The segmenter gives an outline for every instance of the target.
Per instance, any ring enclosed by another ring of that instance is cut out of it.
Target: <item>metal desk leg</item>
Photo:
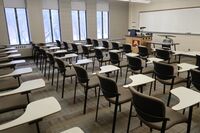
[[[118,78],[119,70],[117,70],[116,81],[117,84]]]
[[[188,121],[187,129],[187,133],[190,133],[191,126],[192,118],[193,106],[190,106],[189,110]]]

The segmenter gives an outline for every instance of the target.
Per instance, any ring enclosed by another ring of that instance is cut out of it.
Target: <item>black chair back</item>
[[[120,63],[120,58],[118,54],[113,52],[109,52],[110,58],[110,60],[112,64],[116,64]]]
[[[69,48],[68,43],[64,41],[63,44],[65,49],[68,50]]]
[[[99,74],[97,74],[98,78],[99,78],[100,86],[100,87],[105,98],[112,98],[118,96],[119,96],[118,89],[118,88],[115,81]]]
[[[171,52],[167,50],[161,49],[156,49],[156,57],[164,60],[169,60],[170,58]]]
[[[108,41],[102,41],[103,47],[106,47],[104,48],[109,49],[109,45]]]
[[[154,66],[154,72],[159,79],[166,80],[173,79],[175,77],[174,74],[174,67],[171,65],[159,62],[153,62]]]
[[[53,55],[47,52],[47,54],[46,52],[47,56],[49,59],[50,64],[55,64],[55,61]]]
[[[200,91],[200,70],[194,69],[192,69],[191,72],[191,82],[194,86],[194,87]]]
[[[58,47],[61,47],[61,42],[58,40],[56,40],[56,43]]]
[[[82,67],[78,65],[76,65],[74,64],[73,66],[76,72],[76,75],[78,80],[81,84],[88,83],[89,80],[87,71]]]
[[[88,44],[92,44],[92,40],[90,38],[86,38],[86,43]]]
[[[154,97],[148,96],[139,92],[138,92],[134,89],[131,90],[133,97],[132,102],[138,115],[138,116],[144,123],[149,122],[161,122],[168,119],[165,118],[165,104],[159,99]]]
[[[99,49],[95,49],[95,54],[97,59],[99,60],[103,59],[103,54],[101,50]]]
[[[82,46],[83,54],[85,55],[89,55],[90,52],[89,51],[88,47],[87,47],[83,45]]]
[[[59,58],[55,58],[55,60],[58,66],[58,68],[61,73],[65,73],[66,67],[65,68],[65,63],[60,59]]]
[[[133,70],[138,71],[136,70],[141,70],[143,68],[142,65],[142,60],[140,58],[136,57],[131,57],[127,56],[128,63],[128,67]]]
[[[78,53],[78,48],[76,44],[72,43],[71,46],[72,46],[72,50],[77,53]]]
[[[116,42],[112,42],[112,49],[120,50],[119,49],[119,44]]]
[[[98,40],[94,39],[93,40],[93,45],[94,47],[98,47],[99,45]]]
[[[123,51],[126,53],[131,53],[132,52],[132,48],[131,45],[127,44],[123,44]]]
[[[197,65],[199,70],[200,68],[200,55],[196,55],[196,67]]]
[[[147,47],[142,46],[138,46],[138,50],[139,50],[138,54],[142,57],[148,57],[149,55]]]

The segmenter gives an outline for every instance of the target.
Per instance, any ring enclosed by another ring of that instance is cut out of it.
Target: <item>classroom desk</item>
[[[14,58],[21,57],[21,54],[11,54],[5,57],[9,58]],[[2,58],[3,58],[3,57],[2,56]]]
[[[109,52],[118,53],[122,53],[122,50],[109,50]]]
[[[60,133],[84,133],[84,132],[81,128],[77,127],[72,127],[74,128],[71,128]]]
[[[148,58],[147,59],[147,64],[150,64],[154,62],[160,62],[165,60],[158,58],[154,57],[150,57]]]
[[[2,52],[0,54],[8,54],[17,53],[19,51],[17,50],[8,50],[10,51]]]
[[[188,122],[188,126],[187,133],[190,133],[191,125],[192,118],[193,106],[194,105],[200,102],[200,93],[193,90],[189,89],[185,87],[177,87],[179,88],[172,89],[170,92],[174,95],[179,99],[179,103],[173,106],[172,109],[177,111],[180,110],[184,109],[189,107]]]
[[[0,49],[0,53],[1,52],[12,50],[15,50],[17,48],[13,47],[8,48]]]
[[[24,74],[27,74],[32,72],[32,68],[28,67],[29,68],[22,68],[16,69],[12,72],[8,74],[4,75],[0,75],[0,78],[13,77],[18,77]]]
[[[100,69],[101,69],[98,73],[102,74],[103,73],[107,73],[117,71],[116,79],[116,83],[118,80],[118,76],[120,68],[116,66],[112,65],[104,65],[106,66],[101,66]]]
[[[1,131],[12,128],[18,126],[19,126],[26,123],[36,122],[37,129],[38,133],[40,132],[38,122],[43,118],[56,113],[60,111],[61,109],[61,107],[58,101],[53,97],[49,97],[47,98],[46,98],[32,102],[28,104],[24,113],[24,114],[14,120],[11,121],[0,125],[0,131]]]
[[[8,62],[4,63],[0,63],[0,68],[11,66],[18,65],[16,64],[21,64],[27,62],[24,60],[15,60]]]
[[[153,44],[153,45],[155,49],[155,45],[167,45],[171,47],[172,46],[174,46],[174,50],[176,51],[176,45],[180,45],[180,43],[174,43],[176,42],[172,43],[161,42],[151,41],[146,41],[146,43]]]
[[[106,48],[102,46],[97,46],[99,47],[94,47],[94,49],[105,50]]]
[[[59,50],[60,48],[61,47],[54,46],[52,47],[50,47],[46,50]]]
[[[179,63],[181,59],[181,56],[194,57],[196,57],[196,55],[200,55],[200,51],[172,51],[172,52],[175,56],[178,55],[179,57]]]
[[[129,53],[125,54],[126,56],[131,57],[138,57],[139,55],[140,54],[132,53]]]
[[[78,57],[78,55],[73,53],[71,54],[64,54],[66,55],[58,58],[60,59],[68,59]]]
[[[195,69],[199,67],[198,66],[187,63],[179,63],[181,64],[177,64],[178,68],[179,68],[178,71],[179,73],[186,72],[187,72],[187,87],[189,87],[190,75],[190,71],[191,69]]]
[[[29,93],[34,90],[39,89],[43,87],[45,87],[45,81],[42,79],[34,79],[36,80],[32,80],[24,82],[17,88],[16,89],[3,92],[0,93],[0,97],[2,97],[18,94],[27,94],[27,100],[29,104],[30,102],[30,101],[28,93]]]
[[[155,81],[155,79],[150,77],[143,74],[135,74],[137,75],[132,75],[128,77],[133,81],[131,83],[123,86],[125,88],[138,86],[153,82]]]
[[[53,55],[66,54],[69,52],[66,50],[58,50],[54,52],[52,52]]]

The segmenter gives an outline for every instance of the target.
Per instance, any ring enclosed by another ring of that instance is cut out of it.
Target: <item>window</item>
[[[78,40],[86,40],[86,15],[85,11],[73,10],[72,13],[72,20],[73,36],[73,40],[77,41]]]
[[[109,34],[108,27],[108,23],[109,23],[108,19],[109,15],[108,17],[108,12],[106,11],[97,11],[97,39],[108,39],[108,32]]]
[[[27,16],[26,9],[24,8],[5,8],[6,19],[7,23],[9,37],[10,43],[11,45],[16,44],[28,44],[30,41],[29,31],[28,27]]]
[[[60,40],[60,26],[59,19],[58,10],[44,9],[43,12],[43,21],[44,25],[45,37],[45,42],[55,42],[56,40]]]

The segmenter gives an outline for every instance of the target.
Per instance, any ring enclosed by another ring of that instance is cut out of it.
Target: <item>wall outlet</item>
[[[190,49],[187,50],[190,51]]]

